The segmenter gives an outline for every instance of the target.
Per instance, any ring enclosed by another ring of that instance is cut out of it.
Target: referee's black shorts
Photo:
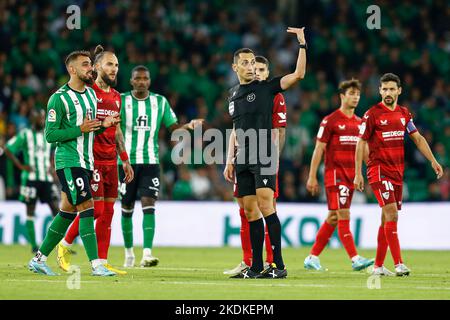
[[[237,197],[242,197],[250,195],[256,195],[256,189],[261,188],[271,188],[275,193],[276,189],[276,174],[270,175],[262,175],[262,167],[254,165],[253,166],[237,167],[236,170],[236,179]]]

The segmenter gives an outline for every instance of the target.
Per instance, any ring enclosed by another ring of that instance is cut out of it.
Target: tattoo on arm
[[[116,139],[117,152],[120,154],[122,152],[126,150],[125,147],[124,138],[121,130],[119,126],[117,126],[116,129],[115,137]]]

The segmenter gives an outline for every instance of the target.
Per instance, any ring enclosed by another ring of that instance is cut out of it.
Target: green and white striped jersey
[[[131,164],[159,164],[159,155],[158,134],[162,122],[167,127],[169,127],[177,122],[177,118],[168,101],[164,96],[150,92],[146,99],[138,99],[133,96],[131,92],[121,93],[122,104],[121,113],[121,129],[123,133],[125,145]]]
[[[92,119],[96,118],[97,104],[97,98],[93,89],[88,87],[82,92],[75,91],[65,84],[50,97],[47,108],[47,115],[45,133],[47,142],[56,143],[55,160],[55,164],[56,170],[71,167],[80,167],[89,170],[93,170],[94,166],[93,143],[94,145],[94,132],[86,133],[81,132],[80,126],[83,122],[84,118]]]
[[[51,144],[45,141],[44,131],[34,131],[29,128],[27,128],[20,131],[17,135],[13,137],[7,142],[6,146],[11,152],[15,154],[23,152],[23,163],[31,167],[32,172],[22,171],[21,176],[22,184],[24,184],[28,181],[36,181],[53,182],[53,178],[49,171],[51,164],[50,158],[51,156]]]

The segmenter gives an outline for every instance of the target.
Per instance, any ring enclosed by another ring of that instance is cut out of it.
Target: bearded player
[[[233,276],[238,274],[251,265],[252,257],[251,242],[250,238],[249,223],[245,215],[242,197],[238,197],[237,188],[236,183],[234,186],[234,195],[237,199],[241,221],[241,227],[240,231],[241,237],[241,244],[243,252],[243,261],[237,265],[234,269],[224,271],[224,273]],[[286,106],[283,94],[279,93],[274,97],[273,104],[273,109],[272,118],[273,128],[278,128],[279,140],[279,153],[280,155],[285,141],[286,113]],[[264,56],[255,56],[255,79],[259,81],[265,81],[269,76],[269,61]],[[273,263],[273,251],[271,247],[270,238],[268,234],[267,226],[266,225],[265,234],[266,260],[265,265],[266,268]],[[230,158],[235,156],[235,139],[230,140],[229,154]],[[274,207],[276,207],[276,200],[278,197],[278,176],[276,182],[276,189],[274,193]]]
[[[125,148],[123,135],[120,126],[118,125],[107,129],[101,134],[96,135],[94,142],[94,170],[91,182],[91,187],[94,200],[94,216],[97,220],[95,229],[97,237],[98,251],[99,258],[108,269],[118,274],[126,274],[126,271],[116,269],[107,262],[108,251],[110,243],[111,231],[111,224],[114,212],[114,204],[118,196],[118,179],[117,154],[121,158],[125,176],[124,182],[129,183],[133,178],[133,170],[128,160],[128,156]],[[114,113],[120,113],[121,100],[120,93],[113,89],[117,82],[118,60],[115,54],[109,51],[105,51],[100,45],[95,48],[94,55],[94,65],[97,75],[95,82],[92,86],[97,96],[97,117],[101,120]],[[70,267],[71,252],[69,249],[78,234],[78,228],[79,218],[77,217],[58,247],[58,264],[64,271],[68,271]]]
[[[398,105],[398,98],[402,91],[400,79],[396,74],[388,73],[381,76],[379,91],[383,100],[372,107],[365,113],[360,131],[360,138],[356,147],[354,184],[356,189],[362,191],[364,187],[364,180],[362,174],[362,163],[364,150],[368,144],[370,150],[367,171],[368,180],[382,210],[381,225],[378,232],[378,242],[373,274],[391,276],[395,274],[383,266],[388,246],[394,261],[396,276],[406,276],[410,274],[409,268],[403,263],[397,229],[398,213],[402,205],[402,189],[404,166],[404,135],[406,131],[419,150],[429,161],[438,179],[443,176],[443,169],[434,156],[426,140],[418,131],[414,124],[412,116],[406,107]]]
[[[357,271],[362,270],[373,264],[373,259],[369,260],[358,255],[349,225],[350,213],[350,207],[354,190],[353,186],[355,150],[362,118],[355,115],[355,110],[360,99],[361,85],[359,81],[355,79],[341,82],[339,88],[341,103],[340,107],[322,120],[317,136],[316,144],[311,162],[309,176],[307,183],[307,190],[313,195],[317,195],[320,191],[317,176],[317,172],[323,155],[325,155],[325,186],[329,212],[326,220],[318,231],[315,242],[308,257],[304,260],[304,267],[308,270],[324,270],[320,264],[319,255],[327,244],[337,225],[339,238],[352,262],[352,270]]]

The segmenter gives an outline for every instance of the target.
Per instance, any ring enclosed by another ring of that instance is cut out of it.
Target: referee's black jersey
[[[281,77],[276,77],[271,80],[259,81],[255,80],[248,84],[241,84],[234,87],[229,91],[229,113],[232,118],[237,135],[237,153],[238,157],[243,152],[245,156],[245,163],[236,163],[236,169],[238,172],[245,169],[250,164],[263,165],[260,160],[259,154],[260,138],[263,138],[259,133],[265,130],[267,138],[265,142],[268,150],[266,154],[270,156],[271,133],[272,125],[273,104],[274,96],[278,93],[283,91],[280,84]],[[257,133],[257,144],[248,143],[252,140],[238,132],[241,128],[244,133],[253,130]]]

